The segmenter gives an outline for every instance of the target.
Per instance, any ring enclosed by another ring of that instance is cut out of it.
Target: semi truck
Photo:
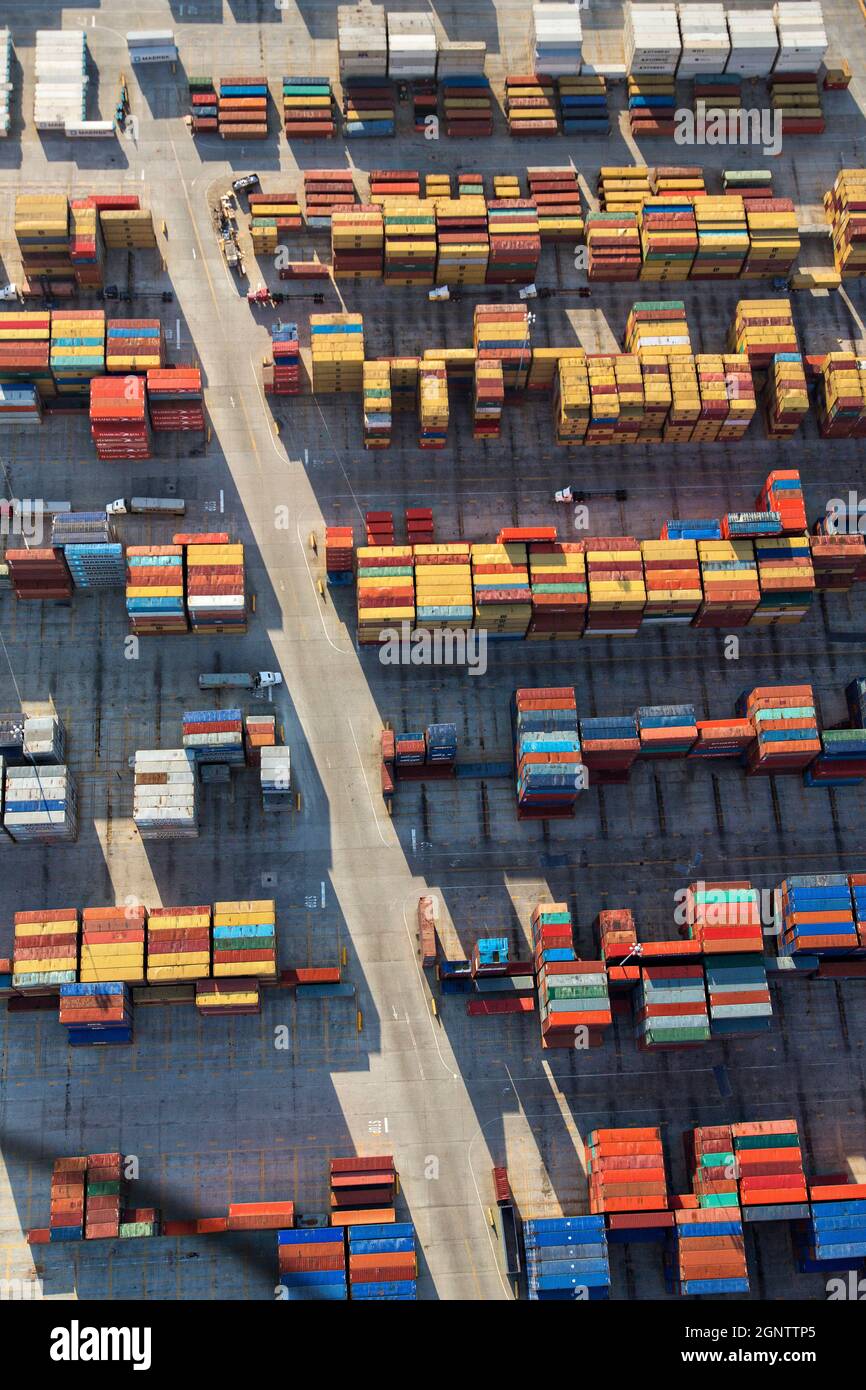
[[[233,673],[217,672],[200,674],[198,678],[199,688],[205,690],[209,689],[232,688],[255,690],[282,685],[283,679],[281,672],[260,671],[252,673]]]
[[[185,515],[186,507],[185,500],[180,498],[132,497],[128,499],[119,498],[107,504],[106,511],[108,515],[143,514],[168,515]]]

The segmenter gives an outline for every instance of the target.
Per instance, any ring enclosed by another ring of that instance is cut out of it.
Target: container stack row
[[[336,103],[330,79],[323,76],[305,76],[284,76],[282,82],[282,108],[284,131],[289,140],[300,138],[332,138],[336,133]]]
[[[604,1215],[587,1215],[582,1216],[529,1219],[523,1222],[524,1247],[526,1252],[528,1296],[531,1301],[596,1301],[609,1297],[610,1273]]]
[[[133,1041],[133,1002],[129,986],[120,980],[62,985],[60,989],[59,1023],[67,1029],[67,1040],[70,1046],[100,1046],[129,1044]]]
[[[346,1233],[348,1258],[349,1296],[354,1301],[416,1301],[417,1259],[415,1232],[410,1222],[393,1222],[382,1224],[349,1226]]]
[[[3,828],[9,838],[16,844],[40,843],[48,845],[75,842],[78,834],[78,800],[76,779],[72,771],[63,764],[49,764],[40,766],[6,768],[3,798]]]
[[[397,1186],[397,1175],[392,1155],[369,1157],[336,1158],[330,1161],[330,1219],[332,1227],[374,1227],[394,1224]]]
[[[307,1229],[280,1229],[277,1234],[280,1298],[295,1302],[346,1301],[348,1296],[346,1253],[343,1233],[328,1229],[311,1228]]]
[[[63,30],[37,30],[35,37],[35,61],[34,124],[38,130],[64,132],[67,126],[76,127],[86,120],[87,89],[88,85],[87,62],[88,52],[84,30],[67,29]]]
[[[223,140],[267,139],[269,97],[267,81],[264,77],[239,75],[221,78],[217,106],[218,133]]]
[[[544,818],[573,815],[578,792],[583,784],[581,745],[574,689],[570,687],[551,687],[537,690],[523,689],[516,691],[512,704],[512,721],[514,741],[515,781],[519,816],[523,818]]]

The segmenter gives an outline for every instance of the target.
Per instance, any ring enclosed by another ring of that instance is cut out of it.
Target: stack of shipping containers
[[[566,1217],[534,1218],[523,1221],[524,1246],[526,1251],[528,1296],[531,1301],[595,1301],[608,1298],[610,1286],[610,1271],[604,1218],[601,1214]]]
[[[248,198],[250,213],[250,230],[255,256],[274,255],[279,242],[284,240],[286,232],[296,232],[302,229],[301,209],[297,194],[293,192],[275,193],[249,193]]]
[[[115,981],[133,985],[143,985],[146,979],[145,956],[147,912],[143,905],[126,907],[84,908],[82,915],[80,982],[85,984]]]
[[[830,224],[835,268],[843,278],[858,278],[866,274],[866,169],[841,169],[837,175],[832,188],[824,197],[825,213]]]
[[[543,690],[523,689],[516,691],[512,706],[516,786],[519,818],[545,818],[573,814],[578,792],[583,785],[582,757],[574,691],[572,687],[551,687]]]
[[[246,631],[246,599],[244,575],[244,548],[242,544],[230,542],[226,534],[216,533],[212,540],[205,538],[185,544],[186,605],[192,632],[240,634]]]
[[[352,1301],[412,1301],[416,1300],[417,1258],[414,1227],[408,1222],[392,1223],[347,1227],[349,1291]]]
[[[710,1038],[710,1024],[705,989],[703,964],[684,964],[678,961],[667,964],[641,966],[640,979],[635,997],[635,1019],[639,1048],[645,1050],[707,1042]]]
[[[3,824],[9,836],[17,843],[68,843],[76,840],[78,833],[78,803],[75,776],[67,766],[50,764],[37,767],[11,767],[6,770]]]
[[[128,374],[121,377],[93,376],[89,383],[90,402],[89,411],[91,434],[98,458],[107,461],[126,459],[139,460],[150,458],[152,449],[145,377]]]
[[[160,319],[115,319],[108,322],[106,329],[105,366],[107,372],[124,373],[138,372],[161,368],[164,361],[164,343]]]
[[[67,1029],[67,1042],[72,1047],[89,1046],[124,1045],[133,1041],[133,1004],[129,986],[117,979],[65,985],[60,986],[59,1023]]]
[[[505,80],[505,107],[510,135],[516,137],[526,136],[532,138],[556,136],[559,130],[556,87],[553,77],[531,73],[508,75]]]
[[[275,979],[277,974],[276,911],[274,900],[215,902],[213,909],[213,977],[229,977]]]
[[[348,1297],[345,1244],[342,1231],[312,1228],[308,1229],[280,1229],[277,1234],[280,1297],[288,1301],[345,1301]]]
[[[330,138],[336,134],[336,112],[334,96],[330,79],[323,76],[284,76],[282,80],[282,105],[284,132],[289,141],[299,138]]]
[[[622,1214],[626,1219],[644,1212],[668,1210],[668,1199],[663,1146],[660,1131],[656,1126],[628,1129],[595,1129],[588,1134],[585,1149],[589,1185],[590,1212],[611,1217]]]
[[[173,632],[185,632],[189,631],[184,599],[183,547],[179,545],[158,546],[127,546],[126,551],[126,607],[131,632],[138,634]]]
[[[84,309],[64,310],[54,309],[51,316],[50,365],[60,396],[88,397],[91,379],[101,376],[105,370],[105,338],[106,324],[104,311]]]
[[[194,838],[198,836],[198,818],[197,779],[195,759],[187,750],[139,750],[135,753],[133,820],[142,839]]]
[[[368,449],[389,447],[391,442],[392,414],[392,403],[390,377],[390,364],[386,361],[366,361],[363,365],[363,446]]]
[[[65,600],[71,596],[73,584],[61,547],[29,549],[11,549],[6,551],[5,559],[8,566],[13,589],[18,600],[45,600],[52,599]]]
[[[535,279],[541,252],[541,241],[538,210],[533,199],[493,199],[486,204],[489,236],[489,253],[486,278],[488,284],[531,284]]]
[[[221,79],[217,109],[218,129],[222,139],[246,140],[267,138],[268,126],[268,86],[265,78],[256,76],[229,76]]]
[[[364,340],[363,319],[360,314],[339,313],[339,314],[310,315],[312,370],[312,388],[315,395],[335,392],[360,392],[362,388],[362,370],[364,358]]]
[[[420,432],[419,447],[427,449],[446,447],[449,421],[449,408],[447,370],[444,360],[426,360],[420,365],[418,375],[418,403]]]
[[[359,643],[379,643],[383,630],[399,629],[403,622],[414,627],[416,614],[413,552],[411,546],[368,546],[357,549],[358,621],[357,634]]]
[[[210,971],[211,908],[207,905],[198,906],[162,907],[150,909],[147,922],[147,984],[152,985],[187,982],[208,978]]]
[[[304,190],[306,223],[309,228],[329,230],[333,209],[352,206],[357,202],[351,169],[314,169],[304,171]]]
[[[146,377],[147,400],[151,425],[154,432],[201,432],[205,430],[204,401],[200,368],[184,366],[165,370],[148,370]]]
[[[15,989],[35,989],[40,992],[46,989],[76,983],[78,970],[79,912],[74,908],[16,912],[13,917],[12,984]]]
[[[335,208],[331,217],[331,248],[334,280],[355,280],[378,279],[382,277],[384,266],[384,227],[381,207],[371,204],[365,204],[352,207]]]

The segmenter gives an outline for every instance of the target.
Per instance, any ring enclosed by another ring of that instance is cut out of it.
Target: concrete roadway
[[[702,862],[720,874],[747,871],[767,883],[811,848],[826,867],[849,866],[863,848],[860,824],[844,794],[814,812],[797,788],[781,788],[781,824],[767,801],[725,782],[735,810],[727,839],[718,841],[711,779],[686,789],[672,772],[664,824],[651,781],[607,800],[607,821],[584,805],[574,828],[516,827],[509,787],[490,783],[484,841],[478,839],[479,789],[406,791],[391,822],[377,797],[376,739],[382,716],[442,716],[466,693],[444,673],[386,672],[351,644],[351,622],[318,595],[307,533],[387,497],[397,511],[444,485],[443,515],[480,537],[512,514],[542,516],[565,463],[547,446],[539,458],[536,425],[513,423],[513,465],[503,451],[472,450],[461,425],[454,457],[430,459],[408,444],[379,459],[358,449],[358,401],[302,402],[275,412],[286,425],[279,436],[258,384],[267,338],[222,264],[208,207],[235,172],[258,166],[270,187],[294,185],[297,164],[340,164],[341,146],[290,152],[282,140],[236,152],[188,137],[174,93],[146,78],[147,97],[132,85],[138,137],[108,151],[25,135],[0,153],[4,188],[139,188],[168,233],[163,249],[181,320],[180,361],[195,347],[205,373],[213,440],[204,459],[175,459],[170,448],[145,468],[154,491],[176,478],[198,525],[220,519],[246,542],[257,611],[245,639],[143,642],[140,664],[123,661],[121,599],[78,600],[68,612],[2,612],[12,669],[28,707],[53,699],[70,718],[74,762],[83,779],[82,842],[71,849],[9,851],[0,896],[6,921],[16,907],[123,900],[127,892],[168,903],[273,892],[279,902],[283,959],[329,961],[345,945],[364,1026],[346,1005],[297,1005],[270,995],[261,1018],[205,1025],[187,1009],[140,1010],[134,1049],[72,1055],[49,1016],[3,1017],[0,1125],[7,1165],[0,1202],[0,1277],[23,1277],[34,1268],[20,1228],[46,1221],[50,1162],[56,1155],[116,1147],[137,1154],[166,1211],[222,1212],[229,1200],[292,1196],[308,1211],[325,1207],[328,1155],[393,1151],[423,1250],[423,1298],[507,1299],[486,1218],[491,1163],[507,1161],[524,1214],[579,1209],[584,1193],[580,1139],[595,1123],[664,1123],[677,1181],[681,1128],[713,1119],[796,1113],[803,1123],[813,1172],[860,1164],[864,1151],[861,1005],[857,986],[802,986],[803,997],[777,994],[778,1028],[770,1040],[717,1046],[678,1058],[640,1056],[622,1019],[615,1040],[592,1055],[543,1060],[535,1022],[473,1023],[449,1000],[437,1024],[415,956],[411,909],[428,885],[441,893],[447,924],[463,941],[510,922],[517,938],[538,893],[569,894],[586,947],[596,907],[627,892],[661,928],[667,895]],[[180,715],[217,650],[227,666],[282,668],[287,684],[276,700],[304,800],[301,815],[267,826],[247,790],[208,803],[199,843],[145,848],[131,829],[127,755],[135,746],[172,743]],[[274,1279],[273,1242],[263,1237],[245,1243],[201,1241],[40,1253],[37,1270],[50,1297],[270,1298]],[[602,456],[585,466],[606,512],[636,528],[653,513],[656,482],[683,504],[744,505],[778,458],[816,459],[816,492],[861,481],[854,450],[765,445],[700,453],[697,478],[682,453],[636,482],[633,512],[614,506],[609,493],[645,464]],[[299,70],[332,67],[331,5],[309,4],[251,25],[249,7],[232,4],[218,29],[215,8],[200,0],[194,23],[165,3],[141,6],[138,25],[174,24],[187,73],[247,66],[280,74],[291,37]],[[14,488],[89,505],[144,485],[143,471],[95,462],[83,427],[52,424],[7,451]],[[575,679],[591,695],[585,655],[549,660],[498,653],[464,737],[507,745],[505,699],[514,682]],[[638,651],[604,653],[624,707],[699,682],[702,658],[679,642],[661,659],[649,634]],[[819,661],[830,619],[756,643],[723,684],[711,673],[712,700],[726,699],[753,678],[784,673],[787,647]],[[819,1295],[820,1282],[794,1279],[784,1238],[762,1234],[752,1260],[759,1297]],[[122,6],[106,0],[88,39],[100,72],[100,106],[111,108],[114,76],[124,64]],[[468,152],[473,165],[489,170],[564,159],[566,141],[530,148],[499,137]],[[432,306],[398,295],[369,308],[371,334],[405,330],[411,312],[421,347],[434,322]],[[446,167],[453,154],[406,136],[381,151],[351,149],[359,162]],[[618,1296],[661,1296],[660,1260],[615,1256]],[[515,69],[522,21],[518,6],[497,5],[506,64]],[[688,287],[688,302],[721,334],[713,288]],[[858,333],[854,321],[816,304],[814,322],[840,338]],[[444,14],[451,37],[475,36],[464,5]],[[830,160],[806,157],[812,207]],[[599,294],[617,336],[628,297]],[[152,264],[135,272],[139,292],[167,283]],[[839,114],[844,159],[856,163],[856,138]],[[587,147],[586,168],[631,156]],[[555,304],[538,326],[561,342]],[[276,1050],[273,1028],[289,1023],[292,1048]],[[723,1097],[712,1067],[727,1066],[733,1097]],[[823,680],[838,690],[847,661],[841,656]],[[650,162],[684,158],[672,149],[644,151]],[[841,625],[854,634],[860,610],[845,607]],[[13,702],[13,682],[0,670],[3,703]],[[48,23],[48,7],[35,4],[27,14]],[[154,313],[153,302],[136,299],[134,313]],[[19,47],[28,82],[33,53]]]

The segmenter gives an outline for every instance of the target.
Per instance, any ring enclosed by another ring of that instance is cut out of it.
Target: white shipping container
[[[678,14],[682,44],[682,53],[678,69],[678,77],[689,77],[707,73],[717,74],[724,72],[730,50],[730,42],[724,6],[718,3],[706,4],[679,4]]]
[[[76,782],[67,767],[60,765],[47,765],[42,767],[10,768],[6,771],[4,824],[18,842],[53,840],[72,841],[78,836]],[[44,803],[61,803],[49,807]],[[32,809],[35,805],[45,809]]]
[[[68,137],[79,138],[108,138],[115,136],[116,130],[114,121],[67,119],[64,123],[64,132]]]
[[[551,76],[576,75],[581,71],[582,55],[582,25],[579,5],[575,3],[550,3],[532,5],[531,51],[534,72]]]
[[[126,38],[128,46],[159,44],[166,43],[174,45],[175,41],[173,30],[154,30],[152,31],[131,31],[126,33]]]
[[[437,75],[441,78],[463,75],[483,75],[486,59],[486,45],[485,41],[453,42],[445,40],[439,45]]]
[[[338,6],[338,46],[340,73],[343,77],[363,76],[386,77],[388,70],[388,39],[384,6]]]
[[[137,47],[130,50],[130,60],[133,66],[174,62],[178,61],[178,52],[174,46],[165,44],[146,47]]]
[[[194,754],[187,749],[161,750],[137,750],[134,763],[135,775],[133,807],[133,819],[142,838],[195,837],[198,833],[198,815],[197,786]],[[165,780],[154,783],[140,779],[160,773]]]
[[[390,77],[405,80],[416,78],[432,78],[436,76],[437,41],[432,19],[428,13],[420,12],[388,13],[387,20],[388,60],[388,72]]]
[[[766,77],[771,71],[778,55],[779,42],[775,21],[770,11],[752,9],[748,10],[728,10],[727,19],[731,45],[731,51],[725,71],[747,77]]]
[[[197,609],[217,609],[226,607],[237,608],[243,608],[245,603],[245,596],[242,592],[237,594],[193,595],[187,595],[187,605],[190,611]]]
[[[34,66],[36,79],[34,94],[34,121],[37,128],[43,130],[65,130],[68,121],[74,127],[86,121],[87,57],[86,37],[83,31],[65,31],[39,30],[36,34],[36,45]]]
[[[828,40],[824,23],[822,5],[816,0],[781,0],[772,7],[779,35],[779,50],[774,69],[778,73],[801,71],[817,73],[828,47]]]
[[[94,120],[74,120],[66,119],[64,123],[64,131],[67,137],[78,138],[106,138],[113,137],[117,131],[113,120],[108,121]]]
[[[626,70],[637,75],[675,75],[682,47],[675,4],[656,4],[634,3],[629,2],[626,10],[625,37]]]

